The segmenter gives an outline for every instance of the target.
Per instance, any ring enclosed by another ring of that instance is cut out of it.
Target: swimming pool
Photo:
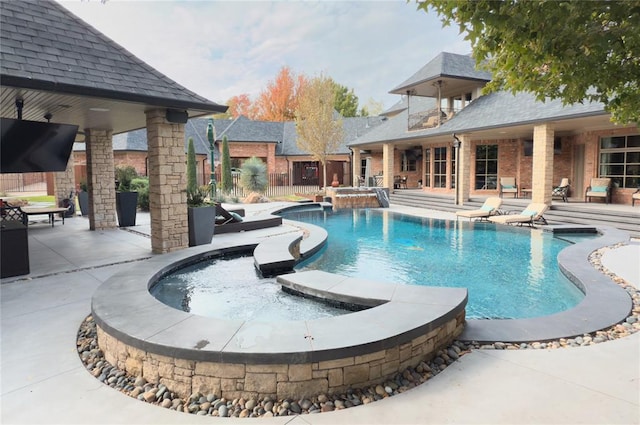
[[[444,220],[404,215],[385,210],[356,209],[332,211],[289,211],[282,214],[284,218],[314,224],[325,228],[329,235],[326,245],[318,254],[298,265],[295,270],[319,270],[372,280],[419,285],[457,287],[467,288],[469,293],[466,317],[470,319],[515,319],[545,316],[572,308],[582,300],[584,294],[562,274],[557,264],[557,254],[571,244],[540,230],[496,225],[492,223]]]

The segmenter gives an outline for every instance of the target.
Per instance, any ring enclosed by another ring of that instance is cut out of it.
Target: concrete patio
[[[29,227],[29,245],[31,260],[31,275],[4,279],[0,284],[1,312],[1,423],[6,424],[38,423],[42,424],[223,423],[247,420],[195,416],[168,410],[133,399],[100,383],[87,372],[78,357],[75,346],[76,334],[80,323],[91,312],[90,299],[97,287],[114,273],[151,257],[148,214],[139,214],[137,227],[89,232],[86,218],[74,217],[52,227],[44,222]],[[628,337],[586,347],[551,350],[522,350],[516,351],[476,350],[456,361],[443,372],[418,388],[368,405],[323,414],[248,420],[268,424],[291,424],[484,423],[501,424],[524,423],[592,423],[625,424],[640,423],[640,332]],[[636,286],[640,285],[640,242],[633,239],[629,245],[607,251],[602,258],[603,265]],[[280,228],[214,236],[213,246],[223,246],[231,241],[254,241],[278,234],[297,231],[294,227],[286,225]],[[396,211],[453,219],[452,213],[405,207],[391,207]],[[259,209],[274,208],[273,204],[248,207],[248,214]]]

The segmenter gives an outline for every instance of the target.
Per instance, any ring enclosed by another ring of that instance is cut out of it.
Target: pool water
[[[248,321],[272,321],[309,320],[349,313],[349,311],[334,307],[324,303],[301,297],[288,294],[282,291],[275,278],[261,278],[255,268],[253,256],[249,254],[242,256],[223,257],[200,262],[164,276],[153,285],[150,292],[156,299],[174,308],[202,316]]]
[[[585,295],[560,272],[557,262],[557,254],[570,244],[538,229],[521,228],[476,221],[455,221],[415,217],[382,210],[355,209],[334,211],[294,211],[283,214],[284,218],[311,223],[325,228],[329,234],[326,246],[314,257],[298,265],[297,270],[321,270],[353,277],[407,284],[467,288],[469,297],[466,318],[528,318],[548,315],[572,308],[580,302]]]

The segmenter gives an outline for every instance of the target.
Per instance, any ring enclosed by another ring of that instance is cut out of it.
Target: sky
[[[443,28],[437,13],[416,10],[416,3],[402,0],[312,1],[120,0],[57,0],[62,5],[139,58],[188,89],[212,101],[223,104],[234,95],[248,94],[253,100],[269,82],[273,81],[282,67],[287,66],[295,73],[313,77],[323,74],[354,91],[363,107],[370,99],[383,104],[385,110],[400,100],[400,96],[387,93],[408,78],[442,51],[469,55],[471,47],[455,26]]]

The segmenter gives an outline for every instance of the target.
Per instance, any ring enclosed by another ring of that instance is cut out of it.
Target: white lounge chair
[[[479,209],[473,210],[465,210],[457,211],[456,214],[457,217],[466,217],[470,220],[476,218],[481,220],[486,219],[491,216],[496,215],[498,210],[502,204],[502,199],[497,197],[491,197],[486,199],[483,205]]]
[[[548,224],[543,215],[549,207],[545,204],[541,203],[531,203],[519,214],[509,214],[489,217],[488,220],[495,223],[502,224],[519,224],[517,225],[527,224],[532,227],[535,221],[540,221],[544,224]]]

